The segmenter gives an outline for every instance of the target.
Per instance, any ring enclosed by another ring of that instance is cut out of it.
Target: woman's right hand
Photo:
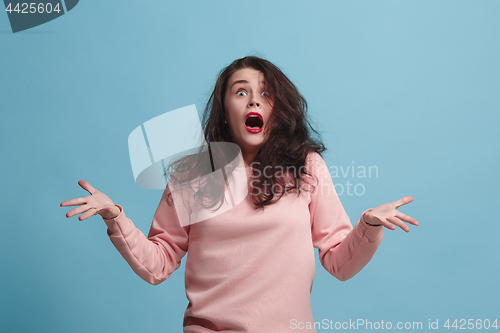
[[[60,206],[80,206],[66,213],[66,217],[71,217],[77,214],[84,213],[77,218],[81,221],[93,215],[99,214],[103,219],[112,219],[119,215],[121,211],[108,196],[92,187],[89,183],[81,179],[78,183],[81,187],[90,193],[90,195],[84,197],[68,200],[61,203]]]

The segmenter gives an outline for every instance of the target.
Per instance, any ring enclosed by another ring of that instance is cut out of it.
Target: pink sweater
[[[325,269],[338,279],[343,281],[349,279],[362,269],[373,256],[383,237],[383,226],[370,226],[360,220],[353,227],[337,195],[325,162],[318,153],[310,153],[306,166],[318,179],[318,186],[312,191],[302,191],[300,196],[289,194],[263,211],[254,210],[249,200],[245,200],[234,208],[220,215],[201,222],[181,227],[174,207],[165,202],[168,186],[164,192],[154,216],[148,238],[127,218],[121,206],[116,205],[122,211],[115,219],[103,219],[108,227],[108,234],[112,242],[134,271],[146,281],[152,284],[159,284],[170,276],[180,265],[182,257],[187,253],[185,276],[186,294],[189,302],[184,319],[184,332],[195,333],[220,331],[229,332],[290,332],[297,331],[291,323],[313,322],[310,297],[315,271],[314,247],[318,248],[320,261]],[[302,328],[300,332],[316,332]]]

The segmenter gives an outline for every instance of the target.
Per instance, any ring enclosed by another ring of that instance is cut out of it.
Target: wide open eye
[[[239,96],[246,96],[246,92],[242,90],[238,91],[236,94]]]

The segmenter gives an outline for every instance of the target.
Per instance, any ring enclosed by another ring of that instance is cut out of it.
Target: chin
[[[256,151],[257,151],[263,146],[264,142],[245,142],[244,145],[246,147],[249,149]]]
[[[257,139],[256,137],[255,139],[245,140],[242,141],[240,147],[243,146],[248,149],[245,150],[258,150],[262,147],[265,142],[262,138]]]

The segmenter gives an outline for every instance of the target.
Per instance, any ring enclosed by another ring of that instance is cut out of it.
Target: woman
[[[313,131],[306,118],[306,102],[289,79],[269,61],[255,57],[246,57],[234,61],[220,73],[204,113],[203,123],[206,142],[233,142],[240,147],[248,178],[252,180],[252,189],[245,200],[224,213],[198,223],[182,226],[171,200],[171,193],[167,185],[157,209],[147,239],[126,216],[122,207],[84,181],[79,181],[79,185],[89,192],[90,196],[64,201],[61,206],[80,206],[67,213],[67,218],[83,212],[79,221],[100,213],[108,227],[108,235],[115,246],[136,273],[151,284],[158,284],[166,279],[179,267],[182,257],[187,253],[185,277],[186,294],[189,302],[184,319],[184,332],[292,332],[297,323],[313,323],[310,296],[315,270],[314,247],[318,248],[320,261],[326,270],[341,281],[349,279],[362,269],[373,256],[383,237],[383,227],[393,230],[398,226],[409,233],[409,227],[403,222],[418,225],[416,220],[398,211],[397,208],[412,201],[410,196],[365,211],[353,228],[347,215],[341,204],[326,165],[320,154],[325,149],[321,141],[311,137]]]

